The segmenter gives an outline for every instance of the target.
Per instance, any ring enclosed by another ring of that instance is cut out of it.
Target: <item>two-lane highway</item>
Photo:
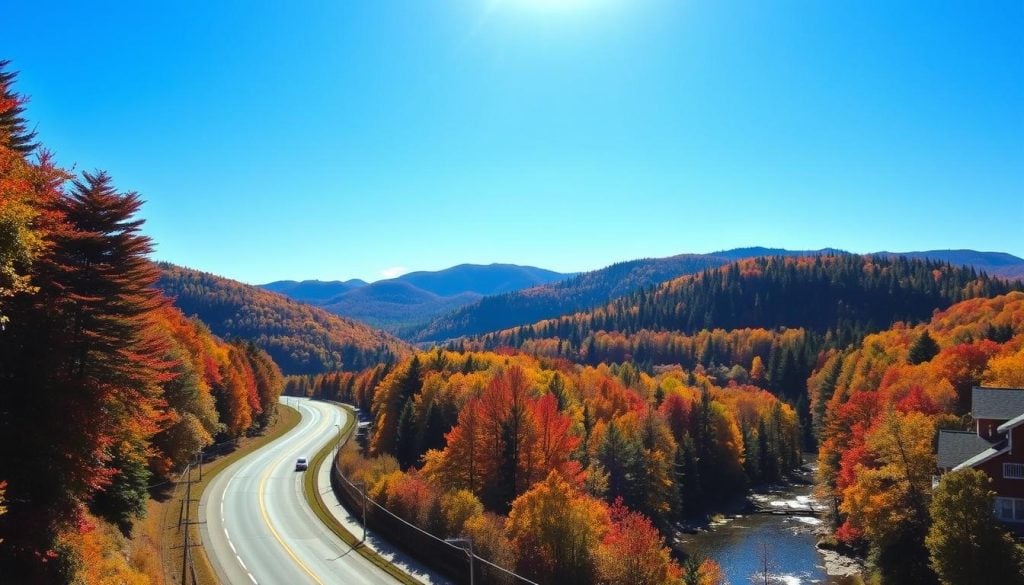
[[[395,583],[393,578],[352,549],[324,526],[307,504],[303,492],[303,472],[295,472],[295,460],[301,456],[311,457],[326,444],[337,439],[339,428],[349,414],[336,405],[298,399],[295,403],[302,415],[300,423],[283,437],[233,464],[218,475],[204,492],[200,505],[200,516],[205,522],[201,532],[207,553],[221,581],[227,584],[285,585],[374,584]]]

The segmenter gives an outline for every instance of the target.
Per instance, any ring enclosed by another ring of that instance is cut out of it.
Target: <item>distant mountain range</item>
[[[260,286],[265,289],[284,295],[296,300],[317,304],[331,299],[346,292],[366,286],[367,282],[360,279],[353,279],[345,281],[331,281],[309,280],[303,281],[285,280],[268,283]]]
[[[748,258],[768,256],[804,256],[848,254],[832,247],[816,250],[791,250],[761,247],[748,247],[721,251],[708,254],[686,254],[665,258],[644,259],[620,263],[594,271],[582,273],[568,280],[496,296],[486,297],[435,319],[425,325],[403,329],[398,332],[401,337],[416,342],[438,342],[465,336],[478,335],[582,311],[602,305],[616,298],[665,281]],[[905,253],[878,252],[883,256],[903,256],[947,262],[955,266],[965,265],[995,276],[1010,279],[1024,278],[1024,259],[1000,252],[979,252],[971,250],[937,250]]]
[[[357,279],[345,281],[279,281],[261,285],[265,289],[280,293],[295,299],[317,305],[333,313],[349,317],[388,331],[396,331],[406,327],[419,325],[490,295],[496,295],[562,280],[573,275],[527,266],[504,264],[477,265],[462,264],[444,270],[412,272],[396,278],[369,283]]]
[[[879,252],[878,255],[899,256],[904,256],[912,258],[939,260],[955,265],[966,265],[985,272],[990,275],[1010,279],[1024,279],[1024,259],[1006,253],[996,252],[983,252],[962,249],[960,250],[940,250],[916,252]]]
[[[423,271],[369,284],[359,279],[344,281],[281,281],[261,285],[265,288],[386,330],[413,342],[438,342],[465,336],[478,335],[586,310],[662,282],[748,258],[767,256],[805,256],[847,254],[840,249],[799,250],[759,247],[745,247],[704,254],[685,254],[664,258],[649,258],[617,263],[601,269],[573,275],[533,267],[504,264],[478,265],[464,264],[433,272]],[[871,255],[936,260],[958,266],[965,265],[994,276],[1010,279],[1024,279],[1024,259],[1005,253],[968,250],[934,250],[899,253],[882,251]]]
[[[698,352],[704,366],[712,366],[722,356],[751,341],[739,342],[744,332],[730,342],[726,333],[704,338],[704,344],[694,346],[688,337],[712,328],[735,332],[748,328],[800,328],[843,348],[898,321],[913,324],[928,320],[934,312],[971,297],[986,298],[1024,289],[1024,283],[991,277],[966,266],[955,266],[940,260],[906,258],[902,256],[835,254],[810,258],[788,257],[760,257],[735,261],[714,270],[669,280],[655,287],[646,288],[591,309],[483,335],[469,343],[471,347],[489,349],[507,346],[593,364],[634,359],[652,364],[693,363]],[[793,359],[801,374],[785,386],[794,389],[805,382],[816,355],[805,347],[786,359]],[[777,371],[784,363],[767,360],[768,371]],[[762,337],[759,343],[772,345],[771,338]]]
[[[462,336],[482,334],[565,314],[573,313],[605,303],[609,300],[679,276],[717,267],[730,261],[726,258],[710,255],[684,254],[667,258],[633,260],[614,264],[605,268],[580,274],[567,280],[504,294],[485,297],[455,311],[436,318],[422,326],[406,328],[399,333],[402,337],[419,342],[442,341]]]

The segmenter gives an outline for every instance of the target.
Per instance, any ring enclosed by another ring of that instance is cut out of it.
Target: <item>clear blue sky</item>
[[[0,55],[13,60],[40,136],[64,164],[110,170],[120,187],[144,194],[148,233],[158,242],[157,257],[251,282],[290,278],[378,278],[390,268],[437,269],[463,262],[514,262],[567,271],[596,268],[623,259],[759,245],[795,248],[837,247],[855,251],[968,248],[1024,254],[1024,6],[1023,2],[744,2],[657,0],[327,0],[320,2],[13,2],[5,6]]]

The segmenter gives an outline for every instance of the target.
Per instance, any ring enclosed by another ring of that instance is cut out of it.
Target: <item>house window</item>
[[[995,500],[995,514],[998,519],[1007,522],[1024,522],[1024,499],[997,497]]]
[[[1024,463],[1003,463],[1003,477],[1009,479],[1024,479]]]

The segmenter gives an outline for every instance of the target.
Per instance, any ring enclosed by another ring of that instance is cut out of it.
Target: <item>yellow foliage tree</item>
[[[601,502],[583,494],[570,485],[559,473],[552,471],[545,480],[523,494],[513,502],[506,524],[506,532],[520,556],[518,566],[525,575],[536,577],[543,576],[546,582],[583,584],[593,582],[594,568],[593,554],[610,525],[607,507]]]
[[[988,366],[983,376],[983,380],[986,385],[1000,387],[1024,387],[1024,348],[1015,353],[993,358],[988,362]]]

